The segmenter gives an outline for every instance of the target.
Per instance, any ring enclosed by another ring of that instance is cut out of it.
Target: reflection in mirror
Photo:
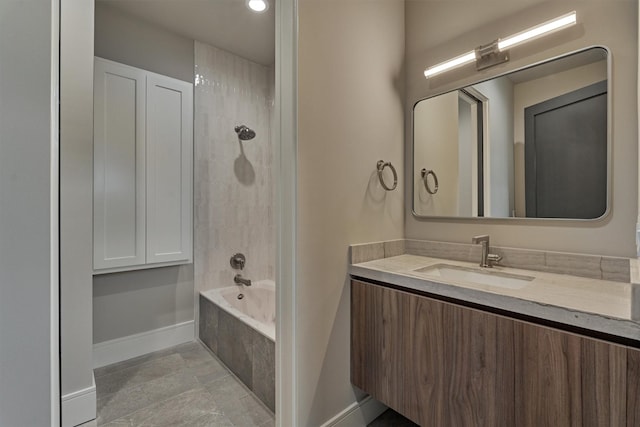
[[[413,112],[413,200],[414,214],[418,216],[458,217],[595,219],[604,215],[607,207],[608,171],[607,104],[607,51],[601,48],[593,48],[417,102]],[[438,191],[431,191],[436,179]],[[434,172],[427,175],[423,170]]]

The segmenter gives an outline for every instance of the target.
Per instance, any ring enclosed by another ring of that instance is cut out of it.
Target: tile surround
[[[406,240],[406,253],[411,254],[424,256],[458,260],[460,261],[473,262],[480,259],[481,253],[480,245],[463,244],[457,243],[424,241],[412,240]]]
[[[199,304],[199,338],[208,348],[216,354],[218,353],[218,334],[214,332],[218,330],[218,323],[219,317],[217,312],[218,308],[212,304]]]
[[[271,410],[275,411],[275,344],[260,333],[254,334],[253,347],[252,374],[253,372],[252,390],[257,397]]]
[[[234,272],[229,265],[229,259],[236,252],[243,252],[248,259],[243,275],[253,280],[275,279],[275,225],[274,208],[272,122],[274,76],[273,69],[250,61],[215,47],[195,41],[195,144],[194,184],[195,226],[194,275],[196,296],[203,290],[231,286]],[[245,124],[256,132],[255,139],[240,142],[234,130],[235,125]]]
[[[370,261],[386,257],[384,251],[384,242],[377,242],[373,243],[350,245],[350,263],[353,264]]]
[[[249,389],[253,389],[253,337],[254,339],[253,330],[238,319],[225,311],[218,309],[218,352],[216,353],[221,360]],[[210,303],[201,298],[201,305]]]
[[[405,239],[398,239],[400,240],[384,241],[384,254],[385,258],[388,257],[396,256],[404,254],[406,249],[405,246]]]
[[[627,283],[631,281],[630,272],[630,259],[626,258],[532,250],[491,246],[491,252],[502,256],[501,265],[508,267],[562,274]],[[350,245],[350,263],[354,264],[406,254],[468,262],[478,262],[481,255],[481,249],[479,245],[458,243],[412,240],[407,239],[384,242],[378,242]]]
[[[234,270],[229,266],[229,257],[238,252],[245,254],[247,262],[242,275],[252,280],[275,279],[275,228],[273,171],[272,119],[275,79],[273,67],[262,66],[220,49],[195,41],[196,82],[195,91],[195,155],[194,176],[195,234],[194,269],[195,293],[197,299],[201,291],[233,285]],[[214,305],[197,303],[200,338],[247,387],[252,390],[273,411],[275,407],[275,369],[274,342],[270,343],[271,349],[264,348],[261,335]],[[244,399],[245,413],[234,413],[237,402],[226,403],[236,425],[258,423],[261,412],[251,399]],[[234,126],[244,124],[256,131],[256,138],[246,141],[238,141]],[[265,426],[273,423],[273,419],[266,419]],[[254,353],[259,355],[260,360],[254,359]]]
[[[231,371],[271,410],[275,411],[275,343],[241,321],[217,306],[207,298],[200,296],[200,312],[204,316],[216,319],[212,321],[201,321],[199,335],[201,341],[208,345],[214,342],[217,349],[210,348]]]
[[[601,259],[601,267],[603,279],[623,282],[628,282],[631,280],[630,273],[630,259],[607,257],[603,256]]]

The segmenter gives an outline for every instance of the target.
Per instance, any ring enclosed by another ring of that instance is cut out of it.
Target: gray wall
[[[193,264],[94,276],[93,287],[93,344],[187,321],[194,319],[194,297]],[[95,41],[95,55],[101,57],[193,83],[194,69],[194,42],[137,19],[128,16],[102,2],[96,2]]]
[[[93,383],[92,342],[92,238],[93,126],[93,2],[84,0],[63,0],[61,12],[61,95],[60,176],[61,290],[61,377],[62,395],[91,387]]]
[[[613,156],[613,170],[612,213],[604,219],[592,222],[544,222],[524,223],[520,220],[472,221],[464,220],[418,220],[411,215],[410,204],[406,205],[406,237],[412,239],[428,239],[468,243],[473,235],[488,233],[496,245],[620,256],[636,256],[634,235],[638,205],[637,84],[638,46],[637,35],[638,25],[637,0],[600,0],[587,2],[570,0],[545,2],[533,1],[514,2],[507,0],[474,0],[451,2],[427,2],[416,0],[406,0],[407,86],[406,112],[410,114],[413,103],[418,99],[470,84],[475,79],[485,79],[531,63],[593,45],[609,46],[612,56],[612,108],[611,125]],[[498,36],[511,34],[572,10],[577,10],[578,25],[511,50],[511,62],[479,73],[470,66],[427,81],[422,74],[426,67],[466,51],[482,43],[489,43]],[[406,178],[411,180],[411,171],[407,170]],[[490,14],[506,14],[500,18]],[[484,17],[493,21],[479,21]],[[443,23],[456,23],[448,27]]]
[[[52,233],[58,234],[54,228],[58,210],[53,208],[51,187],[57,183],[52,180],[52,160],[57,161],[57,144],[52,144],[52,17],[56,15],[49,0],[11,0],[0,2],[0,360],[0,425],[40,427],[58,425],[58,419],[52,419],[52,383],[58,376],[57,369],[52,368],[52,340],[57,344],[57,322],[52,322],[52,305],[57,305],[57,255],[52,248]]]
[[[94,276],[93,320],[94,324],[93,332],[94,344],[126,336],[180,323],[194,319],[193,302],[193,264],[182,266],[167,267]]]
[[[403,179],[395,191],[386,192],[377,180],[376,163],[381,159],[392,162],[403,177],[404,3],[394,0],[315,1],[301,0],[299,4],[298,95],[298,146],[297,235],[296,320],[295,324],[297,361],[296,369],[298,426],[319,426],[363,396],[349,381],[349,343],[350,305],[347,260],[348,244],[402,238],[404,225]]]
[[[102,1],[96,1],[95,24],[95,54],[100,57],[190,82],[194,80],[194,44],[193,40],[177,35],[159,27],[126,14]]]

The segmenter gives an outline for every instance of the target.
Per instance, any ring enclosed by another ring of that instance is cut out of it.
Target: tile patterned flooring
[[[98,418],[78,427],[274,427],[274,415],[200,342],[191,342],[104,367],[95,370]],[[412,427],[418,426],[390,409],[368,425],[371,427]]]
[[[274,425],[274,415],[238,380],[220,362],[214,355],[199,342],[192,342],[104,367],[95,370],[98,418],[94,421],[82,425],[82,427],[179,427],[266,427]]]

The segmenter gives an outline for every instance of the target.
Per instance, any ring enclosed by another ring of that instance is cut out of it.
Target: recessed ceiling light
[[[267,10],[268,8],[268,4],[266,0],[247,0],[246,4],[248,8],[255,12],[263,12]]]

